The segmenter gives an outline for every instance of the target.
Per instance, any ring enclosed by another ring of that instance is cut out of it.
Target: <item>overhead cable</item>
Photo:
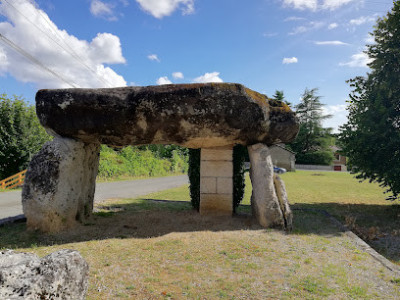
[[[57,37],[71,50],[68,50],[56,40],[36,24],[33,22],[13,5],[7,0],[3,0],[15,10],[30,23],[34,26],[48,38],[55,43],[67,53],[70,55],[81,64],[88,70],[94,74],[100,82],[106,86],[111,87],[112,85],[111,83],[104,78],[100,77],[97,72],[87,65],[83,59],[73,50],[69,44],[65,42],[63,38],[56,32]],[[39,11],[39,14],[45,21],[50,27],[51,30],[51,25],[49,22]]]
[[[79,87],[77,85],[67,80],[57,73],[46,66],[41,62],[37,59],[27,52],[10,40],[0,33],[0,39],[9,46],[22,55],[38,66],[44,69],[65,83],[74,88],[75,88]]]

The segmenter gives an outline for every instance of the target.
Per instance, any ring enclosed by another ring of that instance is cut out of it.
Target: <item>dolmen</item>
[[[232,214],[233,175],[232,148],[239,143],[248,147],[251,164],[250,174],[253,188],[251,204],[254,216],[262,226],[290,228],[292,216],[283,183],[279,178],[274,178],[272,162],[268,146],[279,143],[286,143],[295,139],[300,126],[294,112],[283,102],[269,98],[242,85],[230,83],[208,83],[203,84],[192,84],[96,89],[58,89],[38,91],[36,97],[36,110],[41,124],[54,137],[53,141],[46,143],[38,154],[34,156],[29,165],[22,194],[23,209],[29,229],[36,229],[46,232],[55,232],[69,228],[80,222],[85,223],[92,215],[95,184],[98,169],[100,145],[104,144],[115,147],[152,144],[177,144],[185,147],[201,149],[200,184],[200,214],[227,215]]]

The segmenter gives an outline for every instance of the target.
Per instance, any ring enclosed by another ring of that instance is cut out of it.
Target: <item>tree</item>
[[[284,92],[282,91],[276,90],[274,95],[273,96],[274,99],[284,102],[289,106],[293,105],[292,104],[292,103],[286,100],[284,94]]]
[[[296,160],[298,163],[311,164],[316,164],[329,165],[333,159],[333,154],[329,147],[331,143],[331,139],[330,128],[322,128],[322,122],[323,120],[330,117],[330,115],[323,115],[322,109],[324,105],[320,101],[321,97],[317,95],[318,89],[316,88],[310,90],[306,89],[303,94],[300,103],[295,106],[296,114],[299,118],[300,126],[299,133],[295,141],[290,144],[289,148],[296,153]]]
[[[400,84],[400,1],[394,1],[394,6],[385,18],[378,19],[372,35],[376,43],[367,46],[366,53],[371,60],[369,64],[371,71],[366,77],[359,77],[349,80],[350,86],[353,88],[347,109],[349,113],[348,122],[340,128],[339,140],[343,149],[343,153],[347,156],[357,178],[364,180],[368,179],[379,183],[387,188],[387,192],[392,195],[387,198],[393,200],[400,198]]]
[[[30,106],[22,99],[18,97],[9,98],[3,93],[0,97],[0,178],[4,178],[14,174],[26,168],[32,156],[40,149],[44,142],[50,140],[50,136],[46,133],[44,129],[40,124],[35,112],[34,107]]]

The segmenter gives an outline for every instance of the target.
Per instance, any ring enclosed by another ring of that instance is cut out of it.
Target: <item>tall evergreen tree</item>
[[[291,102],[287,101],[284,95],[284,92],[282,91],[276,90],[274,95],[273,96],[274,99],[284,102],[289,106],[293,105],[292,104]]]
[[[378,20],[372,35],[376,42],[368,46],[365,52],[371,60],[369,67],[373,70],[364,77],[357,77],[349,81],[353,90],[350,96],[349,104],[347,109],[349,113],[348,122],[342,126],[339,138],[342,145],[344,154],[348,157],[354,171],[359,179],[367,179],[377,182],[386,187],[391,194],[388,198],[393,200],[400,198],[400,76],[400,1],[396,0],[392,9],[385,17]]]
[[[328,165],[332,162],[333,158],[332,152],[329,148],[331,139],[330,133],[331,129],[322,127],[322,121],[332,116],[328,115],[324,115],[322,109],[324,105],[320,101],[321,97],[317,95],[318,89],[316,88],[310,90],[306,89],[303,94],[300,103],[295,106],[296,113],[299,119],[300,125],[299,133],[295,141],[288,146],[296,153],[296,160],[298,163],[311,164],[317,164]]]

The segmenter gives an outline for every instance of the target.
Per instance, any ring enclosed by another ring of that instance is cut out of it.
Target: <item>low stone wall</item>
[[[335,167],[337,165],[332,165],[328,166],[324,165],[312,165],[296,164],[295,167],[296,170],[308,170],[327,171],[339,171],[339,170],[336,170]],[[344,165],[340,165],[340,169],[341,169],[340,171],[345,172],[347,171],[347,167]]]

